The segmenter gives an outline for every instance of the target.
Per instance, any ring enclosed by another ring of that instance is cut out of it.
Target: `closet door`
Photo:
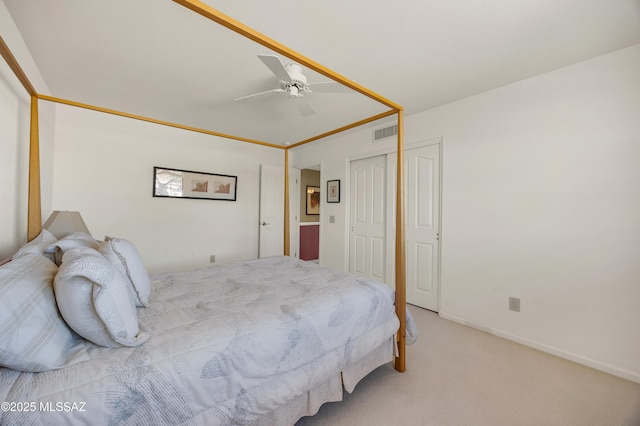
[[[350,162],[350,250],[349,255],[351,272],[377,279],[384,282],[386,269],[385,241],[386,213],[386,159],[384,155]]]
[[[440,144],[434,144],[411,149],[405,150],[405,185],[406,189],[405,200],[406,222],[406,298],[408,303],[438,312],[439,306],[440,222]],[[389,169],[393,170],[389,182],[390,193],[395,197],[396,153],[388,155]],[[390,238],[389,250],[393,250],[395,243],[395,231],[391,229],[394,233]],[[389,213],[395,224],[395,211]],[[390,264],[388,269],[394,269],[394,265]]]

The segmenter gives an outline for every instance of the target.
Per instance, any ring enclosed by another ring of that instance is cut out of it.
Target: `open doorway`
[[[301,260],[319,262],[321,202],[323,198],[321,192],[320,165],[300,169],[300,248],[299,252]]]

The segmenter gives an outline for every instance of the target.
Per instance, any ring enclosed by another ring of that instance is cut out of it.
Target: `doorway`
[[[319,262],[320,254],[320,233],[322,194],[321,190],[320,165],[317,165],[304,168],[300,170],[299,209],[300,225],[299,236],[300,234],[299,251],[300,259],[308,261]]]

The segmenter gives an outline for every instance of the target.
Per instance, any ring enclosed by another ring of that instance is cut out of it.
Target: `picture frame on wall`
[[[170,168],[158,167],[154,167],[153,197],[159,197],[216,200],[236,201],[237,193],[237,176],[192,171]]]
[[[328,180],[327,183],[327,203],[340,203],[340,180]]]
[[[312,186],[306,186],[306,215],[320,215],[320,188]]]

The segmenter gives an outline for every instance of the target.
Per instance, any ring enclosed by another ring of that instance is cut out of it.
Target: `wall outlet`
[[[518,298],[513,297],[509,297],[509,310],[517,312],[520,312],[520,299]]]
[[[215,263],[216,260],[216,256],[215,255],[211,255],[210,258],[210,263]]]

